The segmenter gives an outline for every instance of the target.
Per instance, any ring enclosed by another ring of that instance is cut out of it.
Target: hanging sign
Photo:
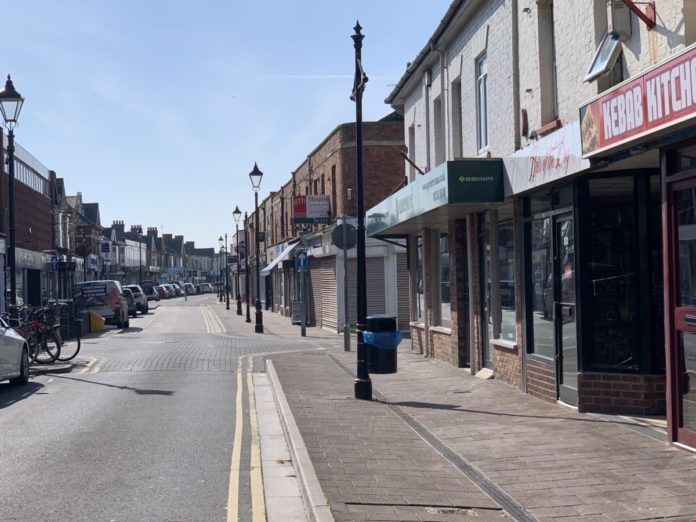
[[[329,223],[331,218],[330,207],[330,200],[328,195],[307,195],[303,196],[293,196],[293,216],[292,220],[293,224],[304,224]]]

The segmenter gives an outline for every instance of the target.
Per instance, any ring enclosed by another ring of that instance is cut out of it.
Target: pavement
[[[404,340],[399,350],[398,374],[372,375],[373,401],[354,400],[355,338],[350,353],[342,350],[342,336],[310,327],[311,351],[265,355],[267,375],[288,450],[281,462],[293,461],[294,473],[283,471],[284,477],[293,477],[303,499],[308,520],[507,520],[696,520],[696,455],[667,444],[659,421],[582,414],[567,406],[542,401],[500,381],[475,379],[469,372],[409,351],[410,341]],[[289,325],[289,319],[267,312],[263,315],[266,336],[299,340],[299,328]],[[268,520],[298,520],[295,503],[291,518],[268,511]],[[253,332],[253,326],[218,311],[229,322]],[[282,497],[266,485],[266,497]],[[273,443],[279,443],[277,422],[273,429]],[[298,496],[293,486],[290,490],[294,503]]]

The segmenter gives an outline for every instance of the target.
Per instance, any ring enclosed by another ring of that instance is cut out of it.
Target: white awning
[[[261,271],[261,276],[266,276],[270,274],[274,267],[275,267],[290,255],[294,248],[298,246],[300,242],[298,241],[290,245],[285,248],[278,257],[277,257],[268,265]]]

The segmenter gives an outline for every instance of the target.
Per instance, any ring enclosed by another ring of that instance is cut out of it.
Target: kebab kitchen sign
[[[625,83],[580,107],[580,113],[582,150],[584,157],[589,157],[631,141],[696,118],[696,45],[652,68],[636,78]]]

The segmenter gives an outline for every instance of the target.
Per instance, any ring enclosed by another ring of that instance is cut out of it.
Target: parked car
[[[160,299],[166,299],[169,297],[169,293],[167,289],[163,286],[159,285],[154,287],[154,288],[158,295]]]
[[[136,302],[137,310],[142,314],[146,314],[149,310],[148,302],[146,297],[142,289],[139,285],[126,285],[124,288],[130,289]]]
[[[174,282],[170,282],[169,285],[173,288],[174,292],[174,297],[179,297],[183,296],[183,290],[181,286],[178,283]]]
[[[168,294],[168,299],[173,298],[177,296],[177,294],[176,290],[174,286],[168,283],[161,285],[167,292]]]
[[[203,283],[199,285],[200,289],[199,293],[211,293],[214,291],[213,286],[209,283]]]
[[[192,283],[184,283],[184,291],[185,291],[187,295],[193,295],[197,294],[197,290],[196,289]]]
[[[9,380],[12,385],[25,385],[29,380],[29,365],[28,348],[25,339],[8,326],[6,322],[0,319],[0,381],[5,380]]]
[[[127,287],[123,287],[123,294],[126,299],[128,308],[128,313],[130,316],[135,317],[137,313],[137,304],[133,292]]]
[[[150,301],[154,301],[156,302],[160,300],[160,296],[158,292],[157,291],[155,286],[150,286],[142,288],[145,295],[148,302]]]
[[[74,285],[74,299],[77,310],[84,309],[93,311],[105,319],[106,324],[114,324],[120,328],[129,328],[129,323],[128,304],[123,294],[123,290],[120,283],[115,280],[98,280],[94,281],[81,282]]]

